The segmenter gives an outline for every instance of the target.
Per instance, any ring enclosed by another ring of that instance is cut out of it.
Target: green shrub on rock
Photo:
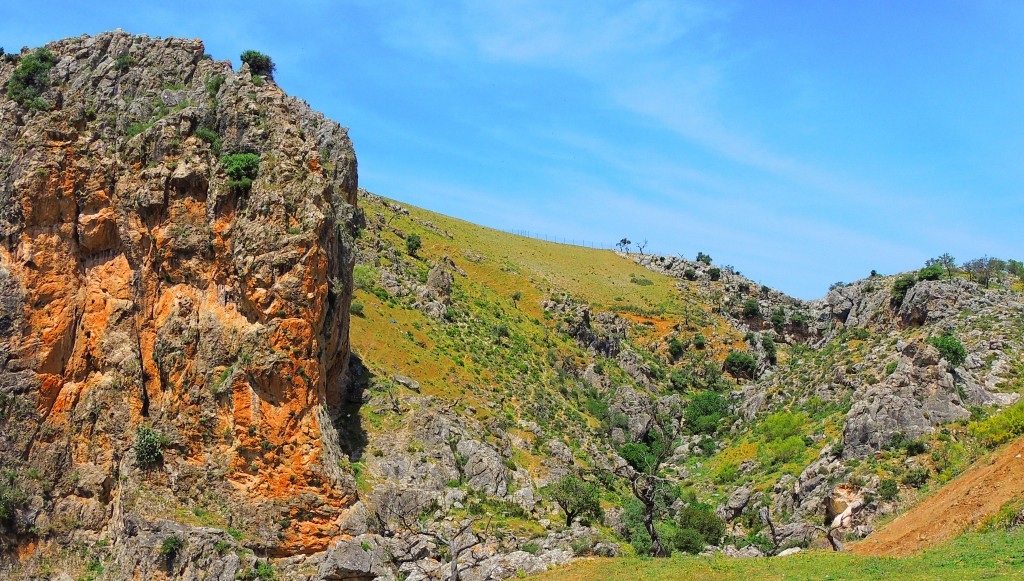
[[[752,379],[756,371],[756,361],[752,355],[746,352],[740,351],[731,351],[726,358],[723,366],[724,370],[736,377]]]
[[[244,64],[248,64],[251,73],[255,75],[259,75],[272,78],[274,71],[276,67],[269,56],[258,51],[252,50],[246,50],[241,55],[241,60]]]
[[[237,191],[246,192],[250,191],[253,181],[257,178],[260,159],[259,155],[251,153],[240,153],[225,156],[221,158],[221,163],[229,177],[228,186]]]
[[[50,103],[40,96],[49,88],[49,71],[57,63],[57,59],[51,52],[44,48],[40,48],[22,58],[7,84],[6,91],[7,97],[34,111],[46,110],[50,109]]]

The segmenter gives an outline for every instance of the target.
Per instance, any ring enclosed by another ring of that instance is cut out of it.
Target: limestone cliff
[[[358,226],[356,160],[346,129],[284,93],[272,80],[209,58],[199,40],[161,39],[115,32],[47,44],[52,60],[36,101],[16,101],[10,89],[0,101],[0,453],[4,507],[0,527],[5,563],[23,575],[45,565],[47,555],[69,559],[71,540],[106,545],[121,572],[111,578],[193,577],[200,573],[230,577],[252,564],[252,552],[209,551],[215,542],[234,547],[237,538],[258,555],[300,555],[323,551],[338,534],[336,523],[355,495],[351,479],[338,469],[340,451],[331,415],[341,400],[347,373],[353,237]],[[258,169],[251,184],[227,173],[224,155],[258,155]],[[0,86],[5,86],[30,53],[0,61]],[[173,535],[186,541],[181,547],[166,544]]]

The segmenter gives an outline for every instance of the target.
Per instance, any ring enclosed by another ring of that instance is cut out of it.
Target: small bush
[[[680,370],[674,370],[670,373],[669,380],[670,384],[675,391],[683,391],[689,387],[692,381],[690,375]]]
[[[213,130],[205,127],[200,127],[193,133],[199,138],[206,143],[209,144],[214,155],[219,155],[221,148],[221,136]]]
[[[891,295],[896,306],[901,305],[908,291],[917,281],[915,277],[909,275],[905,275],[897,279],[893,284]]]
[[[767,441],[771,441],[780,440],[799,435],[807,421],[807,417],[802,413],[784,412],[776,412],[766,417],[759,428],[760,432]]]
[[[685,343],[676,337],[671,337],[668,342],[668,351],[672,359],[677,359],[683,355],[686,346]]]
[[[711,256],[702,252],[698,252],[696,259],[698,262],[702,262],[706,265],[710,265],[712,261]]]
[[[903,485],[919,488],[927,482],[930,474],[927,468],[922,467],[911,470],[903,476],[902,481]]]
[[[696,531],[706,545],[717,545],[725,533],[725,524],[712,510],[691,506],[681,509],[676,520],[680,529]]]
[[[40,48],[23,57],[7,84],[6,96],[21,105],[35,111],[49,109],[50,104],[40,96],[49,88],[49,71],[56,64],[57,59],[51,52],[44,48]]]
[[[693,339],[693,346],[699,350],[703,350],[706,346],[707,341],[705,337],[700,333],[696,333]]]
[[[723,369],[731,374],[735,377],[741,377],[751,379],[754,377],[756,370],[756,361],[752,355],[746,352],[733,350],[728,354],[723,365]]]
[[[117,58],[115,62],[114,69],[120,72],[128,71],[132,66],[136,64],[135,58],[130,55],[126,54],[122,54]]]
[[[353,301],[350,306],[350,312],[352,315],[362,317],[364,314],[364,307],[363,303],[357,301]]]
[[[244,64],[248,64],[251,74],[265,76],[272,78],[274,72],[276,68],[269,56],[263,53],[253,50],[246,50],[241,55],[241,60]]]
[[[767,445],[766,450],[768,456],[772,464],[786,464],[794,461],[801,457],[806,450],[807,445],[803,438],[799,436],[792,436],[784,439],[772,442]]]
[[[944,269],[939,265],[932,265],[924,268],[919,271],[917,277],[918,281],[930,281],[939,280],[944,273]]]
[[[880,480],[878,492],[880,498],[885,501],[891,501],[897,497],[898,493],[898,485],[897,480],[890,478]]]
[[[418,250],[422,247],[422,243],[421,239],[419,235],[415,233],[412,233],[407,236],[406,241],[406,247],[407,253],[411,256],[416,257]]]
[[[256,564],[254,571],[256,578],[265,581],[270,581],[276,578],[276,575],[271,564],[266,561]]]
[[[721,269],[716,267],[708,270],[709,278],[713,281],[717,281],[721,279]]]
[[[772,311],[770,318],[771,323],[776,332],[781,334],[783,332],[786,321],[786,313],[784,307],[780,307]]]
[[[661,542],[666,551],[670,553],[675,552],[679,552],[691,554],[697,554],[703,551],[707,544],[699,532],[693,529],[683,528],[677,527],[669,523],[661,522],[657,526]]]
[[[620,456],[635,469],[640,472],[651,475],[657,466],[657,459],[649,447],[645,444],[637,442],[631,442],[622,446],[619,452]]]
[[[532,555],[536,555],[540,550],[541,546],[536,542],[531,541],[522,546],[521,550],[528,553]]]
[[[898,361],[891,361],[886,365],[885,372],[886,376],[888,376],[895,372],[898,366]]]
[[[742,312],[744,317],[749,319],[754,318],[760,316],[761,313],[758,301],[752,298],[744,301]]]
[[[684,278],[691,281],[696,280],[697,276],[696,270],[692,269],[686,269],[684,272]]]
[[[0,478],[0,525],[10,525],[14,518],[16,510],[27,502],[28,497],[25,491],[16,483],[14,472],[6,472]]]
[[[182,538],[176,535],[172,535],[164,540],[161,545],[160,552],[161,555],[169,559],[174,559],[180,550],[184,546],[184,542]]]
[[[221,87],[225,81],[224,75],[217,74],[209,79],[206,85],[207,93],[211,99],[216,99],[217,96]]]
[[[251,153],[240,153],[225,156],[221,158],[221,163],[229,177],[228,186],[233,189],[239,191],[246,192],[250,191],[253,182],[256,178],[258,174],[260,158],[259,155]]]
[[[165,438],[159,433],[147,425],[141,425],[137,431],[135,449],[137,466],[145,469],[154,466],[163,460],[162,451],[166,443]]]
[[[764,334],[761,338],[761,344],[765,351],[768,361],[774,366],[777,362],[777,350],[775,342],[770,335]]]
[[[713,434],[718,428],[721,421],[727,414],[729,409],[728,402],[720,395],[714,392],[703,392],[694,397],[684,411],[684,418],[690,430],[696,434]]]
[[[951,367],[956,367],[963,363],[967,356],[967,352],[965,348],[956,336],[948,331],[941,336],[928,338],[926,342],[936,348]]]

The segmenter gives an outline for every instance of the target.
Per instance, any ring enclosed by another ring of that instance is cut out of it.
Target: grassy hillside
[[[840,542],[859,539],[962,472],[995,445],[1024,432],[1015,420],[1021,405],[999,410],[1024,390],[1024,311],[1016,279],[1007,275],[984,288],[958,277],[939,281],[928,275],[876,276],[836,288],[822,301],[802,302],[747,280],[730,268],[678,258],[649,257],[552,243],[500,232],[365,193],[360,201],[366,224],[359,235],[351,341],[365,368],[351,408],[359,430],[342,421],[343,439],[356,442],[349,455],[351,470],[371,511],[381,507],[376,495],[392,486],[446,499],[434,517],[475,519],[474,531],[499,551],[564,549],[584,557],[610,541],[625,555],[653,551],[642,517],[648,509],[668,551],[687,550],[694,512],[725,524],[709,543],[772,553],[791,546],[827,547],[821,529],[851,505],[848,517],[828,532]],[[847,576],[911,565],[925,577],[952,564],[932,555],[905,561],[874,560],[814,552],[782,562],[696,559],[592,561],[557,571],[551,578],[629,578],[637,566],[656,576],[716,574],[820,578],[831,567]],[[572,474],[595,487],[605,518],[585,518],[589,533],[566,528],[551,485]],[[970,356],[951,364],[932,344],[946,334]],[[657,488],[647,509],[634,486],[638,480]],[[973,537],[949,550],[975,552],[982,542]],[[659,464],[641,480],[645,459],[660,454]],[[763,511],[784,531],[773,538]],[[1011,537],[984,537],[1000,543]]]

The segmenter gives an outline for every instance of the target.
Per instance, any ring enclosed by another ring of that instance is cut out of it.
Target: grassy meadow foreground
[[[694,580],[840,580],[897,579],[906,581],[915,580],[1018,579],[1024,576],[1024,531],[1019,529],[1008,532],[970,533],[910,557],[872,557],[813,550],[786,557],[766,559],[737,559],[721,557],[680,556],[664,559],[633,557],[614,559],[598,558],[579,561],[537,576],[538,581],[642,580],[651,581],[687,579]]]

